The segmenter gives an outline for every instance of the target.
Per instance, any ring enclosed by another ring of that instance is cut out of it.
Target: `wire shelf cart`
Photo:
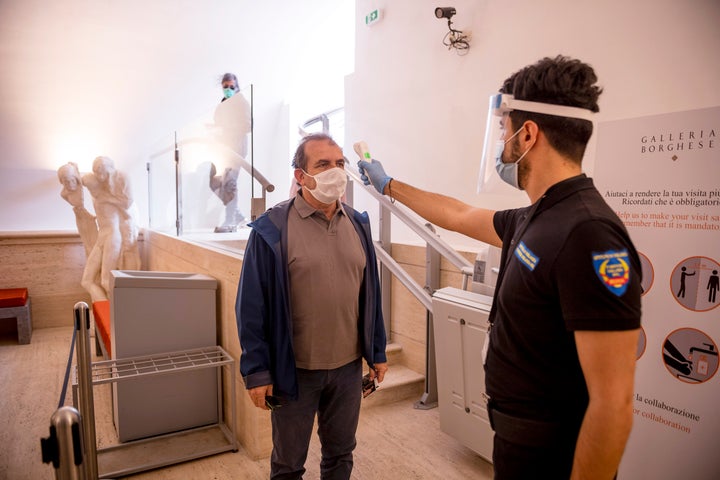
[[[218,422],[214,424],[186,429],[97,449],[98,478],[113,478],[162,467],[223,452],[238,450],[236,431],[236,361],[219,346],[165,353],[95,362],[91,364],[92,386],[122,382],[137,378],[164,375],[176,375],[194,370],[215,368],[217,373]],[[230,419],[229,424],[223,419],[222,368],[229,372],[229,387]],[[75,368],[73,378],[73,398],[75,406],[79,405],[77,368]],[[189,389],[194,387],[189,383]]]

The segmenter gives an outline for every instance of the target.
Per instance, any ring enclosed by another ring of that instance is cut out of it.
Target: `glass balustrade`
[[[246,223],[265,210],[265,193],[274,190],[273,184],[265,177],[253,160],[252,84],[191,122],[180,126],[157,141],[151,150],[148,161],[149,228],[157,231],[199,240],[228,241],[235,246],[242,245],[243,238],[247,238]]]

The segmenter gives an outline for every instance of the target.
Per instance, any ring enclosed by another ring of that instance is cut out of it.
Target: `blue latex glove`
[[[359,160],[357,165],[362,179],[365,185],[372,185],[380,194],[384,194],[385,188],[392,178],[386,174],[380,161],[373,159],[371,163],[363,160]]]

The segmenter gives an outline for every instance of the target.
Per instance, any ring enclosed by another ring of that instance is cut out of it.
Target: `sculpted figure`
[[[90,213],[85,207],[84,202],[84,191],[82,186],[80,173],[77,164],[73,162],[69,162],[58,169],[58,178],[63,187],[60,193],[61,197],[69,203],[73,208],[76,219],[76,225],[80,236],[85,248],[86,256],[89,256],[90,252],[95,244],[98,236],[98,229],[95,216]]]
[[[93,161],[93,172],[82,176],[82,183],[91,193],[97,218],[98,238],[88,257],[81,284],[90,294],[93,302],[109,298],[110,270],[117,269],[140,270],[140,258],[137,243],[137,229],[132,213],[133,201],[127,176],[116,170],[111,158],[100,156]]]

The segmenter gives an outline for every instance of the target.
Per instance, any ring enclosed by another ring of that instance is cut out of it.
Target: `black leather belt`
[[[497,435],[504,440],[521,445],[533,447],[548,446],[562,442],[574,441],[578,431],[565,424],[554,423],[511,416],[488,406],[488,414],[491,426]]]

